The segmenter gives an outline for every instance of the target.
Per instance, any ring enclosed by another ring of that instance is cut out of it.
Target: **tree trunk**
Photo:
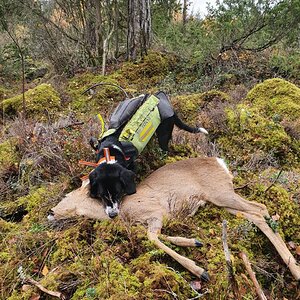
[[[128,23],[127,46],[127,56],[128,60],[136,60],[139,52],[142,57],[148,52],[146,51],[150,48],[151,36],[151,21],[150,0],[128,0]]]
[[[182,16],[183,20],[182,18],[183,24],[183,30],[185,30],[185,28],[187,21],[187,10],[189,5],[189,1],[188,0],[184,0],[183,3],[183,9]]]
[[[114,0],[115,19],[114,21],[115,35],[115,51],[114,56],[117,57],[119,56],[119,32],[118,28],[119,22],[119,13],[118,4],[117,0]]]
[[[95,5],[95,29],[96,47],[97,59],[98,61],[101,56],[103,51],[102,49],[101,40],[102,40],[101,29],[102,17],[101,13],[100,0],[96,0],[94,1]]]

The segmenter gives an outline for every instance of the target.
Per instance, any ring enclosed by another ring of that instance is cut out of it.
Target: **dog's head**
[[[118,206],[124,194],[130,195],[136,193],[136,186],[134,180],[135,174],[118,163],[117,162],[112,164],[106,163],[100,164],[94,171],[90,173],[89,177],[90,183],[90,193],[91,197],[103,200],[106,206],[106,213],[112,218],[118,215],[119,210]]]

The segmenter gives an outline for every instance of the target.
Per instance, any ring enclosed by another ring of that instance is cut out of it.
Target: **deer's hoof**
[[[210,279],[208,272],[205,271],[201,274],[200,279],[206,282],[208,282]]]
[[[195,246],[198,247],[202,247],[203,245],[203,243],[201,241],[197,240],[195,240]]]

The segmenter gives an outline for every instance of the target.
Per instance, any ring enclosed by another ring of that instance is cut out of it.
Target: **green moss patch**
[[[18,156],[16,146],[16,139],[12,138],[10,139],[9,139],[0,144],[0,172],[1,172],[13,165],[17,164],[18,162]]]
[[[295,85],[285,80],[277,78],[266,80],[264,82],[256,85],[248,94],[245,100],[251,104],[252,108],[256,110],[275,121],[279,122],[284,119],[293,121],[300,118],[300,89]]]
[[[275,78],[266,81],[255,86],[248,94],[244,102],[238,105],[234,108],[227,108],[226,111],[227,124],[229,128],[228,134],[221,137],[218,141],[224,152],[231,160],[240,157],[245,162],[250,160],[257,152],[261,151],[272,160],[283,166],[296,166],[300,164],[299,149],[300,144],[297,133],[297,126],[300,115],[300,89],[291,83],[284,80]]]
[[[1,101],[9,97],[10,93],[10,89],[9,91],[8,89],[1,86],[0,87],[0,101]]]
[[[49,116],[49,114],[52,115],[59,111],[60,107],[60,98],[58,94],[53,87],[49,84],[42,84],[32,89],[28,90],[25,94],[25,99],[27,115],[32,117],[39,118]],[[2,103],[3,111],[8,115],[12,116],[22,111],[23,107],[23,95],[19,95],[8,99],[5,99]]]
[[[215,108],[222,103],[230,103],[231,99],[227,94],[221,91],[216,90],[212,90],[207,92],[201,93],[197,93],[189,95],[183,95],[177,96],[172,99],[172,102],[175,108],[180,114],[185,121],[189,122],[195,122],[198,118],[202,111],[203,110],[209,111]]]

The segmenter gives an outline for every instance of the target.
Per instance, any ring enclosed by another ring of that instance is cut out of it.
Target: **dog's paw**
[[[199,127],[198,130],[198,132],[200,132],[208,135],[209,134],[207,130],[205,128]]]

